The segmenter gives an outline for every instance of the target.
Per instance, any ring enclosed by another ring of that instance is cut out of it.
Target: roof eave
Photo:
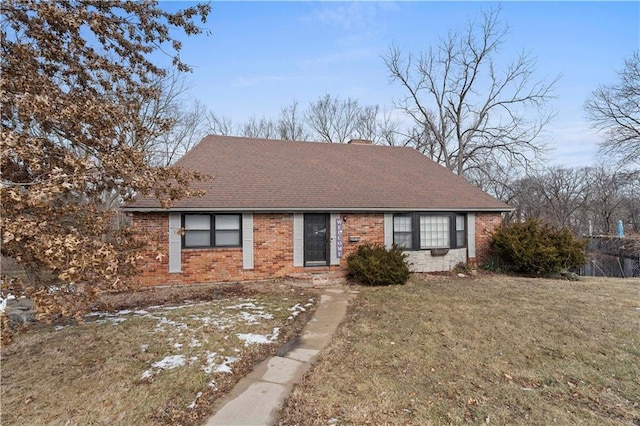
[[[171,213],[172,212],[231,212],[242,213],[255,212],[259,213],[276,212],[356,212],[360,213],[367,212],[467,212],[510,212],[516,210],[511,207],[481,207],[449,208],[445,207],[441,208],[423,208],[387,207],[383,208],[361,207],[325,207],[321,208],[309,207],[287,207],[283,208],[263,207],[213,208],[203,207],[191,208],[179,207],[166,209],[150,207],[123,207],[122,210],[126,212],[138,212],[142,213],[159,212]]]

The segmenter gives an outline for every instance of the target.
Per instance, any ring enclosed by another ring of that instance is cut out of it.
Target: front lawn
[[[640,424],[640,279],[587,279],[577,282],[497,276],[482,276],[477,278],[434,278],[428,280],[413,278],[408,285],[380,288],[361,287],[332,343],[285,404],[280,416],[282,425],[373,424],[549,424]]]
[[[259,361],[272,354],[285,342],[302,329],[315,307],[316,293],[299,289],[292,289],[273,283],[260,292],[248,285],[200,287],[149,291],[109,297],[106,305],[131,308],[108,312],[96,312],[88,316],[85,324],[48,326],[17,334],[14,343],[1,347],[1,387],[2,407],[0,421],[1,425],[73,425],[100,424],[107,425],[202,424],[211,413],[216,400],[224,394]]]

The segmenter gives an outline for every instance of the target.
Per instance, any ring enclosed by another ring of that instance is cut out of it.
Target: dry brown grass
[[[62,425],[107,424],[111,425],[200,424],[211,414],[213,404],[258,362],[270,355],[302,329],[315,307],[309,306],[294,319],[290,319],[290,308],[297,304],[305,305],[318,295],[312,291],[290,288],[274,283],[263,285],[212,286],[152,289],[134,294],[104,297],[99,307],[146,309],[147,315],[142,312],[109,316],[90,317],[84,325],[44,326],[17,335],[13,344],[2,348],[1,369],[2,407],[0,421],[1,425]],[[277,337],[271,344],[246,344],[238,334],[248,333],[272,337],[277,327]],[[172,355],[182,356],[186,365],[171,369],[153,368],[153,364]],[[227,363],[234,373],[204,370]],[[181,309],[169,309],[175,304],[182,304]],[[164,306],[153,308],[147,306],[159,304]]]
[[[480,423],[485,424],[640,424],[640,279],[587,279],[578,282],[499,276],[482,276],[474,279],[443,278],[429,279],[415,278],[406,286],[379,288],[361,287],[331,345],[301,383],[294,390],[281,413],[281,425],[335,424],[393,424],[404,425]]]

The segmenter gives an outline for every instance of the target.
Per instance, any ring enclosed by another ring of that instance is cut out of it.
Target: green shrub
[[[492,254],[504,265],[503,269],[511,269],[517,272],[540,274],[558,273],[571,268],[577,268],[583,265],[585,261],[585,248],[586,242],[577,238],[567,229],[557,229],[550,227],[535,219],[529,219],[524,222],[511,224],[497,229],[492,235],[491,248]]]
[[[362,284],[377,286],[404,284],[409,279],[410,273],[408,265],[405,259],[407,255],[403,253],[402,249],[394,244],[392,248],[388,250],[382,245],[375,245],[365,244],[359,246],[356,252],[347,257],[347,263],[351,276]]]

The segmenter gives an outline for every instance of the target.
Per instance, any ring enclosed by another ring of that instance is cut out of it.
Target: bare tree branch
[[[413,56],[392,45],[384,59],[392,82],[398,82],[407,94],[396,102],[396,106],[406,114],[416,127],[410,136],[410,144],[421,152],[460,175],[469,175],[472,171],[485,167],[489,171],[499,160],[524,166],[541,158],[546,146],[537,138],[555,114],[546,110],[547,103],[552,99],[552,91],[557,81],[546,82],[534,80],[535,62],[529,55],[522,53],[501,72],[496,69],[495,58],[507,32],[507,27],[499,21],[499,8],[483,14],[480,20],[470,22],[463,31],[451,34],[425,53],[415,62]]]
[[[631,58],[625,60],[625,68],[619,72],[620,82],[610,85],[602,85],[595,90],[585,104],[585,108],[595,128],[603,131],[606,139],[600,144],[602,154],[616,156],[622,164],[633,164],[640,161],[640,52],[636,51]]]

